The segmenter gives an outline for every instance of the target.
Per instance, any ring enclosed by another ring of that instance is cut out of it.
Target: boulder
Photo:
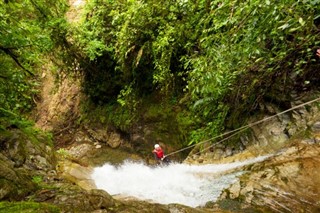
[[[87,130],[90,136],[93,140],[98,142],[107,144],[108,145],[112,148],[117,148],[123,143],[123,139],[122,139],[120,134],[116,132],[110,131],[106,129],[100,129],[94,130],[87,127]]]
[[[41,133],[39,136],[30,134],[29,135],[18,129],[13,129],[13,130],[1,132],[0,144],[2,148],[0,152],[0,200],[20,200],[37,189],[37,185],[34,181],[33,178],[37,176],[45,177],[49,171],[55,167],[55,157],[50,147],[46,143],[48,142],[41,137]]]
[[[97,188],[96,187],[93,180],[91,178],[91,174],[93,170],[91,167],[86,166],[86,167],[71,161],[67,160],[63,160],[58,163],[58,166],[59,176],[77,185],[86,190],[89,190]]]
[[[107,141],[107,144],[112,148],[116,148],[120,146],[122,142],[122,140],[120,134],[114,132],[112,133],[111,133]]]

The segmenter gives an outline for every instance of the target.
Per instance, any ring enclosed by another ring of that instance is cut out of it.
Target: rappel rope
[[[320,100],[320,97],[315,99],[304,103],[293,107],[281,112],[263,119],[258,121],[241,127],[236,129],[219,135],[211,138],[189,146],[178,150],[174,152],[167,154],[166,157],[170,156],[177,153],[181,152],[196,146],[209,142],[217,138],[219,138],[229,134],[232,134],[227,137],[200,151],[193,154],[199,154],[199,153],[211,148],[212,147],[223,142],[245,130],[251,127],[266,121],[278,116],[306,105],[308,105],[312,103]]]

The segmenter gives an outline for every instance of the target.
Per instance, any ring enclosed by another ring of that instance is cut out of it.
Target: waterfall
[[[122,164],[117,166],[106,164],[100,167],[96,167],[93,172],[92,177],[96,184],[97,188],[102,189],[113,195],[131,196],[142,200],[146,200],[163,204],[177,203],[193,207],[201,206],[205,205],[208,201],[216,201],[223,189],[236,181],[238,176],[244,172],[224,173],[229,170],[246,165],[261,161],[270,156],[261,156],[254,159],[233,163],[223,164],[194,165],[173,163],[164,167],[151,167],[139,162],[133,162],[127,161]]]

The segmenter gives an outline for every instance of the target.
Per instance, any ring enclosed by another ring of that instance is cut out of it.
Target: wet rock
[[[82,166],[74,162],[72,162],[68,160],[63,160],[65,161],[61,161],[58,163],[58,167],[59,175],[65,179],[71,182],[76,184],[82,188],[86,190],[89,190],[97,188],[96,187],[93,180],[92,181],[91,176],[93,169],[89,167]]]
[[[99,207],[100,209],[105,208],[107,208],[111,206],[114,206],[116,202],[114,200],[111,195],[106,192],[102,190],[96,189],[94,189],[89,192],[90,195],[89,200],[90,204],[94,206],[95,208]]]
[[[240,182],[238,182],[234,184],[228,189],[229,193],[229,196],[228,197],[232,198],[230,199],[234,199],[238,197],[239,197],[241,188]],[[227,196],[225,195],[221,195],[225,197]]]
[[[72,186],[67,183],[63,183],[65,184],[59,185],[58,190],[56,190],[51,198],[51,199],[47,201],[59,207],[65,212],[76,212],[83,213],[106,209],[108,213],[117,206],[116,205],[121,204],[115,200],[106,192],[102,190],[95,189],[91,190],[84,190],[76,186]],[[47,192],[50,194],[51,192]]]
[[[284,212],[302,212],[307,209],[310,212],[315,212],[320,209],[320,203],[317,201],[320,196],[320,179],[318,178],[320,174],[320,169],[317,165],[320,160],[320,145],[306,145],[302,142],[283,151],[277,156],[263,163],[259,163],[251,168],[251,172],[243,175],[238,182],[234,184],[228,189],[223,192],[220,199],[229,199],[242,200],[242,206],[251,205],[258,207],[267,207],[269,211]]]

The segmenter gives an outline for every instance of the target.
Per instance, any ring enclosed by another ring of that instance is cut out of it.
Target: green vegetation
[[[147,146],[153,141],[161,141],[177,147],[194,143],[217,136],[224,131],[242,126],[251,115],[264,110],[265,103],[271,103],[285,109],[291,106],[292,97],[314,89],[319,91],[320,81],[320,62],[315,53],[320,46],[320,0],[226,0],[222,1],[214,0],[133,0],[127,1],[105,0],[87,0],[80,21],[70,22],[66,21],[67,0],[35,0],[13,1],[5,0],[0,2],[0,144],[4,150],[6,144],[15,145],[14,136],[19,138],[15,152],[11,157],[21,166],[29,155],[24,148],[31,143],[39,146],[48,143],[52,145],[52,135],[36,129],[32,121],[26,119],[39,99],[40,77],[44,69],[52,68],[57,77],[62,73],[81,79],[82,87],[85,97],[82,101],[82,111],[77,124],[93,124],[99,127],[113,128],[124,134],[120,136],[139,136],[131,145],[140,156],[150,156]],[[29,176],[25,174],[9,188],[8,197],[14,199],[24,199],[28,194],[31,200],[36,189],[50,189],[43,177],[36,173]],[[58,208],[52,205],[29,202],[0,202],[0,212],[59,212]],[[105,157],[120,161],[125,156],[117,150]],[[238,208],[238,203],[220,203],[228,209]],[[68,159],[66,150],[60,149],[57,154]],[[1,179],[2,185],[8,185],[9,180]],[[235,139],[229,143],[238,143]],[[95,159],[102,162],[107,159]],[[145,123],[148,128],[142,128]]]
[[[32,182],[36,183],[34,184],[39,184],[43,181],[43,177],[42,177],[38,175],[37,176],[33,176],[32,178]]]
[[[97,105],[89,101],[89,103],[83,104],[82,109],[83,114],[79,121],[79,123],[83,122],[86,123],[97,124],[101,124],[105,126],[109,126],[108,125],[117,127],[119,130],[124,131],[128,131],[135,119],[135,113],[126,107],[122,107],[117,104],[111,103],[106,104],[102,105]]]
[[[0,99],[0,135],[4,136],[10,133],[6,130],[18,128],[22,130],[33,143],[39,143],[39,137],[45,138],[42,141],[52,146],[52,135],[34,128],[34,123],[28,119],[28,115],[35,106],[35,102],[38,101],[39,86],[40,86],[39,78],[46,64],[51,58],[53,62],[61,61],[59,55],[54,53],[54,49],[59,49],[58,53],[64,52],[65,48],[61,39],[65,39],[61,32],[65,29],[62,23],[66,23],[64,17],[67,7],[65,0],[45,0],[39,1],[27,0],[25,1],[1,1],[0,4]]]
[[[40,143],[44,143],[50,146],[53,146],[52,134],[48,132],[45,132],[39,129],[34,126],[34,122],[29,120],[25,118],[19,114],[16,114],[8,110],[6,110],[2,108],[0,108],[0,135],[4,137],[11,135],[9,129],[17,129],[21,130],[24,134],[25,135],[21,137],[27,137],[32,143],[36,145]]]
[[[89,103],[83,105],[83,113],[87,113],[78,122],[93,118],[95,122],[114,126],[123,131],[129,131],[134,124],[146,118],[172,119],[179,127],[179,134],[183,135],[184,140],[193,143],[215,136],[227,129],[233,129],[244,124],[247,117],[258,111],[265,102],[271,102],[285,109],[290,104],[292,91],[298,93],[319,87],[319,73],[314,71],[319,69],[319,62],[315,54],[316,49],[320,46],[319,32],[320,22],[320,1],[310,1],[282,0],[278,1],[260,0],[243,1],[235,0],[218,1],[198,0],[187,1],[147,0],[116,1],[112,0],[88,0],[80,20],[69,25],[64,17],[67,7],[65,1],[42,0],[36,3],[30,0],[23,3],[6,1],[0,3],[1,18],[0,27],[1,32],[0,55],[1,64],[0,75],[0,110],[17,114],[26,113],[33,107],[37,94],[38,80],[36,76],[44,59],[53,61],[62,70],[71,75],[81,76],[83,90],[89,98]]]
[[[117,107],[115,100],[119,103],[118,107],[125,108],[130,118],[138,110],[147,96],[158,97],[157,103],[174,99],[179,100],[170,107],[183,107],[179,112],[188,118],[179,115],[175,122],[181,122],[182,132],[190,132],[188,139],[192,143],[217,135],[226,128],[235,128],[243,124],[248,116],[259,109],[259,105],[265,102],[273,102],[284,108],[289,104],[291,91],[299,92],[317,87],[319,74],[313,71],[320,67],[314,52],[320,44],[319,35],[320,12],[319,1],[273,1],[265,0],[243,1],[234,0],[220,1],[125,1],[104,0],[106,1],[88,1],[82,20],[72,33],[74,40],[73,44],[81,53],[79,60],[80,70],[85,77],[84,89],[94,103],[103,107],[107,103]]]
[[[57,154],[59,154],[61,159],[65,159],[70,156],[69,155],[68,151],[63,148],[61,148],[57,150]]]
[[[56,206],[44,203],[28,202],[0,202],[0,212],[7,213],[17,213],[15,212],[24,213],[59,213],[60,211],[61,210],[57,207]]]
[[[1,1],[0,4],[0,64],[0,102],[1,116],[3,111],[11,112],[17,114],[24,114],[30,111],[34,105],[34,101],[37,96],[39,83],[37,76],[45,57],[48,56],[56,44],[54,38],[56,36],[54,32],[56,28],[60,29],[57,23],[61,20],[66,9],[62,1],[45,0],[36,2],[31,0],[25,1]]]

